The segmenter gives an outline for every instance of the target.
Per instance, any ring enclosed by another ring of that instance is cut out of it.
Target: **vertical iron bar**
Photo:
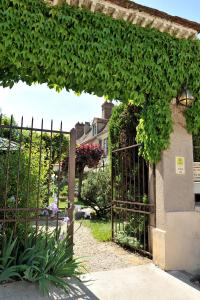
[[[113,224],[114,220],[114,213],[113,208],[114,210],[113,203],[114,199],[113,195],[114,196],[113,192],[114,184],[114,174],[113,170],[114,166],[113,157],[113,152],[111,152],[111,228],[112,240],[114,240],[114,222]]]
[[[143,226],[143,250],[146,250],[146,216],[144,213]]]
[[[144,196],[146,194],[145,187],[145,169],[144,160],[142,157],[142,195]]]
[[[138,178],[138,201],[141,202],[141,198],[140,183],[140,157],[138,152],[139,152],[137,147],[137,152],[138,160],[137,158],[138,164],[138,176],[137,174]]]
[[[51,124],[50,141],[50,148],[49,159],[48,176],[48,193],[47,206],[49,206],[50,192],[51,176],[52,160],[52,144],[53,132],[52,134],[53,128],[53,120],[51,120]],[[46,239],[47,237],[49,223],[49,219],[47,214],[46,217]]]
[[[38,175],[38,179],[37,194],[36,207],[39,208],[40,198],[40,187],[41,171],[41,167],[42,151],[42,146],[43,130],[43,120],[42,118],[41,125],[41,129],[40,140],[39,157]],[[36,235],[38,231],[38,220],[39,222],[38,216],[39,212],[37,210],[36,213]]]
[[[136,171],[136,167],[135,156],[136,158],[135,153],[135,148],[133,148],[133,174],[134,188],[134,201],[136,201],[136,176],[135,178]]]
[[[74,222],[73,216],[74,206],[74,197],[75,177],[75,163],[76,143],[76,133],[75,129],[72,129],[70,133],[70,140],[69,159],[68,178],[68,197],[69,201],[68,214],[68,218],[69,216],[70,223],[68,227],[68,234],[70,239],[70,243],[72,247],[73,246],[73,242]]]
[[[16,183],[17,185],[16,195],[15,206],[16,210],[15,215],[15,221],[14,230],[14,234],[16,234],[17,224],[18,214],[17,210],[19,201],[20,183],[20,175],[21,167],[20,169],[21,165],[21,158],[22,142],[22,138],[23,134],[22,136],[23,120],[23,115],[21,119],[20,137],[19,144],[18,156],[18,160],[17,177]]]
[[[27,188],[26,201],[25,207],[28,208],[29,195],[30,191],[30,174],[31,166],[32,150],[32,145],[33,129],[33,119],[32,117],[31,125],[30,134],[29,149],[29,153],[28,170],[28,176],[27,180],[28,180],[27,184]],[[27,236],[27,210],[25,213],[25,240]]]
[[[59,149],[59,164],[58,179],[58,188],[57,201],[57,205],[59,209],[59,205],[60,189],[61,173],[61,162],[62,146],[63,139],[62,128],[62,122],[61,120],[60,129],[60,134]],[[57,211],[56,218],[56,233],[58,230],[58,220],[59,214]],[[58,239],[58,236],[57,237]]]
[[[6,154],[6,181],[5,186],[4,203],[4,208],[7,208],[7,197],[8,195],[9,177],[10,159],[10,152],[11,144],[12,128],[13,120],[13,116],[11,115],[9,130],[9,141],[7,150]],[[6,213],[4,210],[4,217],[3,232],[5,235],[6,223]]]

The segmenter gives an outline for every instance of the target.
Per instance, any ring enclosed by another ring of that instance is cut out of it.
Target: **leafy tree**
[[[76,147],[76,176],[78,179],[78,199],[81,199],[81,191],[83,178],[84,170],[86,166],[89,168],[93,168],[97,166],[100,160],[103,153],[103,151],[100,146],[101,145],[90,144],[87,144]],[[63,162],[62,166],[62,170],[63,172],[67,172],[68,168],[68,156]]]
[[[87,175],[86,179],[83,182],[82,191],[82,195],[81,200],[85,205],[89,206],[95,210],[97,218],[106,218],[108,215],[110,211],[111,203],[111,181],[110,170],[107,168],[103,169],[99,169],[98,171],[90,171]]]
[[[18,200],[18,207],[36,207],[38,200],[38,206],[42,206],[42,203],[47,192],[47,186],[46,181],[48,170],[48,162],[45,158],[44,152],[40,158],[40,153],[37,145],[32,145],[31,156],[31,160],[29,154],[29,148],[27,144],[22,146],[23,148],[19,157],[19,150],[12,150],[9,154],[5,151],[0,151],[0,166],[1,164],[0,173],[0,202],[2,207],[4,201],[14,196],[16,202]]]
[[[55,134],[53,134],[52,138],[50,133],[44,133],[42,137],[43,142],[48,154],[49,154],[50,157],[50,150],[51,152],[51,158],[49,157],[51,160],[51,164],[54,165],[54,164],[59,162],[59,159],[61,162],[68,152],[69,146],[69,138],[65,135],[61,133]]]
[[[87,145],[82,145],[76,148],[76,173],[79,181],[78,188],[78,199],[81,199],[81,195],[82,183],[83,179],[84,169],[87,165],[88,168],[93,168],[97,166],[100,160],[103,153],[103,151],[99,145],[85,144]]]
[[[16,128],[15,130],[13,127],[11,131],[9,128],[3,128],[5,129],[0,128],[0,137],[3,138],[12,139],[10,140],[14,141],[14,142],[19,140],[19,132]],[[0,115],[0,125],[15,126],[17,126],[17,123],[13,117],[9,117],[5,115],[1,114],[3,115]]]
[[[120,104],[119,106],[115,106],[113,110],[112,115],[109,122],[109,145],[110,151],[123,147],[125,147],[136,143],[136,136],[137,134],[136,129],[138,125],[138,115],[139,109],[133,105],[131,104]]]
[[[48,177],[49,163],[48,156],[49,158],[48,150],[45,146],[44,141],[41,141],[41,135],[34,131],[30,136],[30,131],[26,130],[21,131],[20,129],[12,128],[0,128],[0,136],[5,144],[6,145],[0,148],[0,207],[4,206],[6,202],[8,206],[15,206],[15,202],[9,201],[9,197],[18,202],[18,207],[42,207],[45,198],[48,194]],[[16,126],[18,125],[15,120],[4,115],[1,115],[1,119],[0,124],[11,126]],[[8,148],[9,140],[14,147]]]
[[[141,156],[143,149],[143,145],[139,144],[141,146],[121,152],[121,156],[116,153],[112,153],[112,164],[115,170],[115,180],[116,192],[120,191],[121,196],[123,199],[128,198],[133,199],[137,197],[137,201],[143,201],[140,199],[144,196],[139,194],[143,191],[142,186],[143,180],[147,181],[147,175],[144,179],[144,174],[147,174],[148,170],[148,166],[139,162],[139,156]],[[130,103],[128,104],[121,104],[113,109],[113,112],[109,122],[109,149],[110,153],[114,150],[132,145],[137,144],[137,132],[138,120],[140,109]],[[131,189],[122,189],[120,188],[128,185]],[[126,169],[126,172],[123,171]]]

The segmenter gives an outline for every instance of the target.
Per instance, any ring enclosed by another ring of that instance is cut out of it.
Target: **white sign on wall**
[[[175,158],[176,166],[176,174],[180,175],[184,175],[185,173],[185,157],[177,157]]]
[[[200,162],[193,162],[193,178],[195,182],[200,182]]]

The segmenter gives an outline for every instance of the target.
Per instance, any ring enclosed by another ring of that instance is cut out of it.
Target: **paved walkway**
[[[88,274],[84,276],[85,282],[71,282],[71,284],[73,289],[68,296],[61,291],[53,289],[50,297],[42,297],[38,292],[38,290],[35,285],[24,282],[18,282],[1,286],[0,287],[0,300],[71,300],[149,300],[200,300],[200,291],[169,274],[159,269],[152,264],[146,264],[127,268],[109,271],[99,272]]]

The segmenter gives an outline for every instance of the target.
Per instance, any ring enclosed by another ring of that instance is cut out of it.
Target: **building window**
[[[103,145],[104,155],[107,156],[108,154],[108,138],[105,138],[103,141]]]
[[[95,123],[92,127],[93,132],[93,136],[95,136],[97,133],[97,125]]]

